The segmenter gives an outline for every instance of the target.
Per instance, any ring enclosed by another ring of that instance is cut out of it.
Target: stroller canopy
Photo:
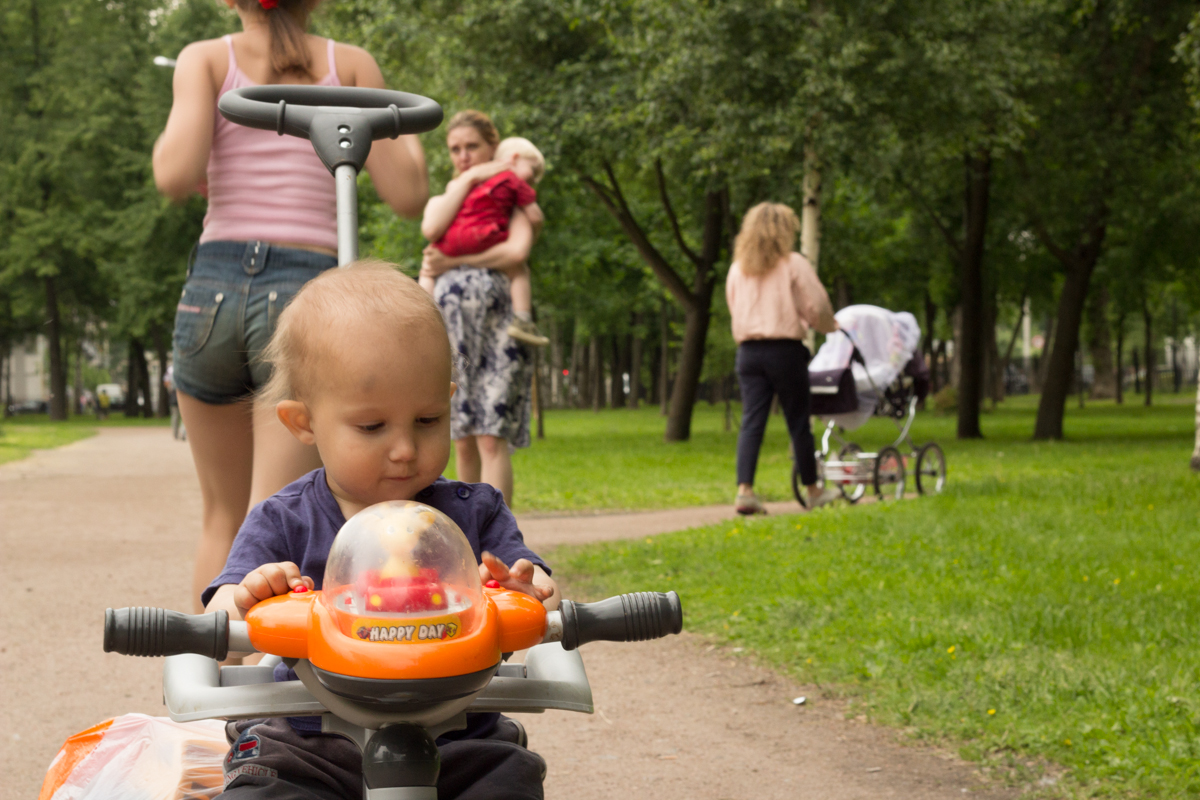
[[[846,335],[830,334],[809,365],[814,387],[814,413],[832,420],[849,430],[859,427],[870,417],[878,401],[879,394],[897,378],[917,352],[922,332],[914,316],[907,312],[896,312],[870,305],[854,305],[842,309],[834,315]],[[818,376],[833,376],[847,369],[851,369],[858,398],[857,409],[851,411],[842,406],[831,405],[824,407],[817,399]],[[863,357],[866,367],[850,361],[855,345]]]

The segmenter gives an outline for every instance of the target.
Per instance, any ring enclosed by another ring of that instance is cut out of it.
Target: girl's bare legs
[[[432,297],[434,293],[436,281],[435,277],[420,274],[418,281],[419,285]]]
[[[499,437],[482,435],[475,437],[466,437],[455,440],[456,458],[456,468],[458,480],[470,483],[486,483],[501,491],[507,504],[511,507],[513,491],[513,472],[508,441]]]
[[[471,436],[458,439],[454,441],[456,456],[456,467],[457,479],[462,482],[473,483],[481,482],[481,458],[476,437]]]
[[[193,607],[198,614],[203,611],[200,601],[201,593],[222,569],[234,538],[246,514],[251,492],[253,453],[253,414],[249,402],[220,405],[206,404],[179,391],[178,396],[179,409],[189,433],[188,439],[201,489],[203,508],[201,535],[196,551],[192,588]]]
[[[201,536],[196,551],[193,579],[193,602],[197,612],[201,612],[200,594],[222,570],[234,539],[249,509],[284,486],[320,465],[315,448],[300,445],[276,419],[272,408],[253,408],[249,401],[225,405],[211,405],[179,393],[179,409],[189,433],[188,438],[201,488],[203,507]]]
[[[254,461],[249,504],[247,512],[260,502],[309,472],[322,466],[316,447],[302,444],[294,438],[278,419],[273,405],[256,403],[254,411]]]
[[[480,480],[494,487],[502,492],[506,504],[511,508],[514,482],[510,450],[508,441],[499,437],[481,435],[477,437],[482,466]]]

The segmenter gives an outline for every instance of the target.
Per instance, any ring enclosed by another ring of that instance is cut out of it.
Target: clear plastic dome
[[[369,641],[408,642],[434,641],[456,638],[472,630],[482,615],[474,612],[483,607],[482,587],[475,556],[464,534],[450,518],[432,507],[413,501],[390,501],[370,506],[349,519],[338,533],[331,548],[325,572],[323,598],[345,635]]]

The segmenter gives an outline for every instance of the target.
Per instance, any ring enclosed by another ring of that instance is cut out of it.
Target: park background
[[[722,280],[741,213],[763,199],[789,203],[804,215],[803,245],[838,307],[864,301],[916,314],[938,392],[914,433],[947,447],[951,486],[940,498],[727,524],[643,542],[600,545],[556,554],[574,585],[596,593],[668,585],[687,597],[690,630],[744,647],[795,677],[852,697],[871,718],[953,746],[1018,782],[1066,767],[1067,780],[1038,791],[1159,798],[1200,794],[1200,678],[1195,641],[1196,485],[1186,468],[1193,424],[1200,215],[1196,184],[1200,39],[1192,5],[1179,2],[625,2],[349,1],[323,4],[312,30],[371,50],[393,87],[433,96],[451,113],[472,106],[489,112],[505,135],[527,135],[550,161],[538,195],[550,222],[531,259],[538,321],[553,341],[540,357],[538,442],[517,457],[517,510],[588,511],[729,502],[738,405]],[[4,423],[0,460],[90,433],[76,401],[101,383],[124,383],[128,417],[166,414],[159,378],[168,359],[174,309],[205,204],[169,205],[154,192],[148,154],[169,110],[171,71],[153,64],[191,41],[236,31],[236,17],[216,2],[13,0],[0,13],[0,397],[12,397],[14,364],[46,375],[46,410]],[[361,176],[363,250],[415,271],[422,242],[417,223],[395,219]],[[790,466],[779,420],[765,442],[760,488],[769,499],[786,499]],[[424,136],[434,193],[451,176],[441,132]],[[862,432],[864,445],[886,441],[879,420]],[[1024,359],[1024,330],[1040,344]]]

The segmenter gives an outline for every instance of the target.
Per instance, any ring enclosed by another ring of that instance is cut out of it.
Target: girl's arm
[[[154,146],[152,162],[156,186],[160,192],[176,202],[182,202],[195,192],[204,179],[212,141],[216,95],[210,63],[211,42],[198,42],[187,46],[179,55],[173,78],[173,102],[166,126]]]
[[[466,197],[474,186],[509,168],[507,164],[497,161],[490,161],[472,167],[449,182],[443,194],[430,199],[425,207],[421,228],[422,234],[428,241],[435,242],[443,236],[458,213]]]
[[[508,239],[478,254],[448,257],[432,246],[425,248],[422,273],[437,276],[457,266],[470,266],[505,271],[519,266],[528,259],[535,238],[533,228],[527,215],[520,209],[516,209],[511,219]]]
[[[420,215],[428,197],[428,178],[424,153],[417,135],[403,135],[394,140],[384,138],[374,142],[365,165],[377,193],[400,217],[414,218]],[[347,84],[365,88],[386,88],[381,71],[373,57],[364,49],[339,43],[335,45],[335,57],[347,74]]]

